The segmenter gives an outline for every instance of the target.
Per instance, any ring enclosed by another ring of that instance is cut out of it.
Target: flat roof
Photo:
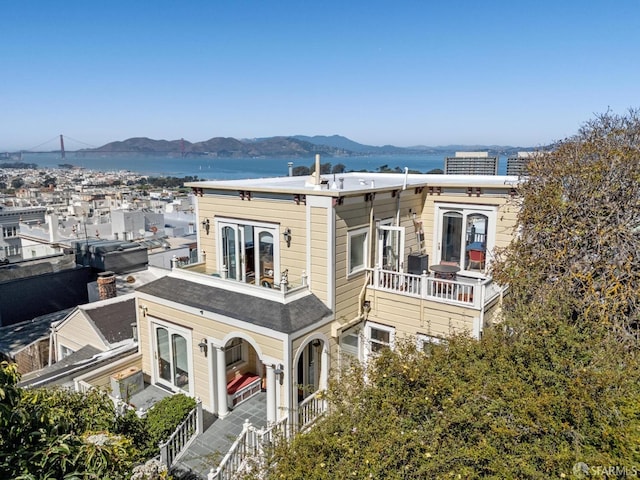
[[[425,174],[382,173],[351,172],[340,174],[321,175],[322,185],[315,185],[314,178],[310,176],[294,176],[259,178],[234,180],[227,180],[192,182],[185,183],[186,187],[223,190],[247,190],[255,192],[298,193],[326,196],[340,196],[345,194],[432,186],[479,186],[499,188],[509,188],[515,185],[520,181],[518,176],[494,175],[459,175]]]

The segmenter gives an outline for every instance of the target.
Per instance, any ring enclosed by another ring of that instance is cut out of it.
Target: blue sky
[[[639,105],[640,81],[640,4],[637,0],[529,1],[389,1],[220,0],[198,1],[34,1],[0,0],[0,150],[29,149],[65,134],[68,150],[134,137],[199,141],[218,136],[246,138],[280,135],[343,135],[364,144],[401,146],[463,144],[542,145],[575,133],[582,123],[609,109],[619,114]]]

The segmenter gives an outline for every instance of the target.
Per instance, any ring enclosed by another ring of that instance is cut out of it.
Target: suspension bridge
[[[61,160],[65,160],[67,151],[75,153],[85,150],[92,151],[101,147],[94,145],[73,138],[65,135],[60,134],[46,141],[32,147],[18,150],[13,152],[0,152],[0,158],[4,157],[7,158],[26,153],[32,154],[53,153],[59,153]],[[140,150],[133,150],[119,149],[116,151],[106,151],[100,153],[141,153]],[[180,153],[182,157],[187,155],[184,138],[180,138]],[[168,150],[164,151],[154,151],[154,153],[169,153],[176,152],[176,150]],[[69,147],[69,140],[74,147],[70,150],[65,148],[65,144]]]

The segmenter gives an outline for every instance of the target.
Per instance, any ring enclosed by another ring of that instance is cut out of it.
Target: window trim
[[[448,212],[456,212],[461,214],[463,227],[468,217],[474,214],[480,214],[486,216],[489,227],[486,235],[485,252],[491,252],[495,247],[499,206],[465,203],[458,203],[444,202],[434,204],[434,217],[436,222],[437,230],[434,232],[432,248],[432,257],[435,263],[440,263],[442,255],[442,239],[444,224],[444,214]],[[459,262],[460,272],[469,277],[484,277],[485,273],[466,269],[465,261],[462,258]],[[488,271],[488,266],[490,262],[489,255],[485,255],[485,267],[484,271]],[[461,235],[466,235],[466,230],[463,228]],[[465,239],[461,237],[462,245]]]
[[[357,325],[347,329],[340,334],[338,338],[339,357],[342,367],[349,357],[359,362],[362,358],[362,325]],[[355,347],[351,345],[345,345],[342,340],[346,337],[353,337],[356,339],[356,343]]]
[[[359,227],[352,229],[347,232],[347,261],[346,263],[347,277],[352,276],[364,271],[367,267],[368,263],[369,237],[369,226]],[[362,264],[352,267],[351,263],[353,240],[354,236],[365,235],[362,244],[363,247]]]
[[[397,239],[398,243],[396,249],[393,253],[396,257],[395,261],[395,265],[392,271],[398,271],[404,267],[405,234],[405,227],[396,225],[391,217],[380,222],[376,229],[377,231],[377,251],[376,264],[384,270],[387,270],[383,262],[384,254],[384,249],[387,247],[391,247],[394,245],[384,245],[384,232],[388,232],[388,235],[397,235]]]
[[[416,346],[419,351],[424,352],[424,348],[425,344],[440,345],[446,343],[446,340],[442,339],[442,338],[430,335],[418,333],[416,336]]]
[[[367,357],[378,354],[371,349],[371,344],[374,343],[385,346],[387,346],[391,349],[395,349],[395,338],[396,328],[391,326],[381,324],[373,322],[367,321],[365,325],[365,340],[364,344]],[[387,344],[377,341],[372,341],[371,334],[373,329],[374,329],[389,333],[389,343]]]
[[[176,392],[183,393],[194,394],[195,373],[193,362],[193,338],[191,330],[172,323],[163,321],[159,319],[150,317],[149,326],[151,330],[150,343],[149,347],[151,351],[151,357],[153,360],[153,383],[165,386]],[[177,334],[185,338],[186,342],[186,346],[188,373],[188,391],[179,387],[172,382],[162,379],[158,370],[157,353],[157,327],[165,328],[168,331],[170,344],[173,333]]]
[[[260,286],[260,280],[264,273],[259,271],[262,266],[257,250],[260,245],[260,235],[265,232],[271,234],[273,242],[272,253],[272,261],[273,283],[279,283],[280,261],[280,235],[279,237],[280,224],[239,219],[224,217],[219,217],[215,219],[216,249],[216,267],[218,272],[222,275],[225,257],[224,256],[224,250],[222,231],[224,227],[230,227],[235,231],[236,253],[236,265],[239,270],[239,278],[236,279],[228,274],[228,279],[245,283],[253,283]],[[254,277],[253,282],[249,282],[246,273],[247,268],[246,261],[246,241],[244,238],[244,227],[251,227],[253,236],[254,262],[252,268]],[[256,270],[256,263],[258,267]]]

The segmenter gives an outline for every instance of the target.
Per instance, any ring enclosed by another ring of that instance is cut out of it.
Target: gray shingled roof
[[[124,301],[112,303],[95,308],[88,308],[90,305],[83,306],[83,310],[102,334],[109,344],[114,344],[127,339],[131,339],[133,335],[131,324],[136,321],[135,301],[132,297],[131,299]]]
[[[73,309],[70,308],[37,317],[31,320],[24,321],[16,324],[0,327],[0,352],[8,355],[12,357],[19,351],[31,344],[41,339],[49,337],[52,323],[59,321],[65,318]]]
[[[168,276],[149,283],[137,289],[136,291],[199,309],[223,315],[256,325],[289,334],[312,325],[331,314],[331,310],[327,308],[325,304],[314,295],[310,294],[295,301],[286,304],[241,293],[222,289],[178,278]]]

